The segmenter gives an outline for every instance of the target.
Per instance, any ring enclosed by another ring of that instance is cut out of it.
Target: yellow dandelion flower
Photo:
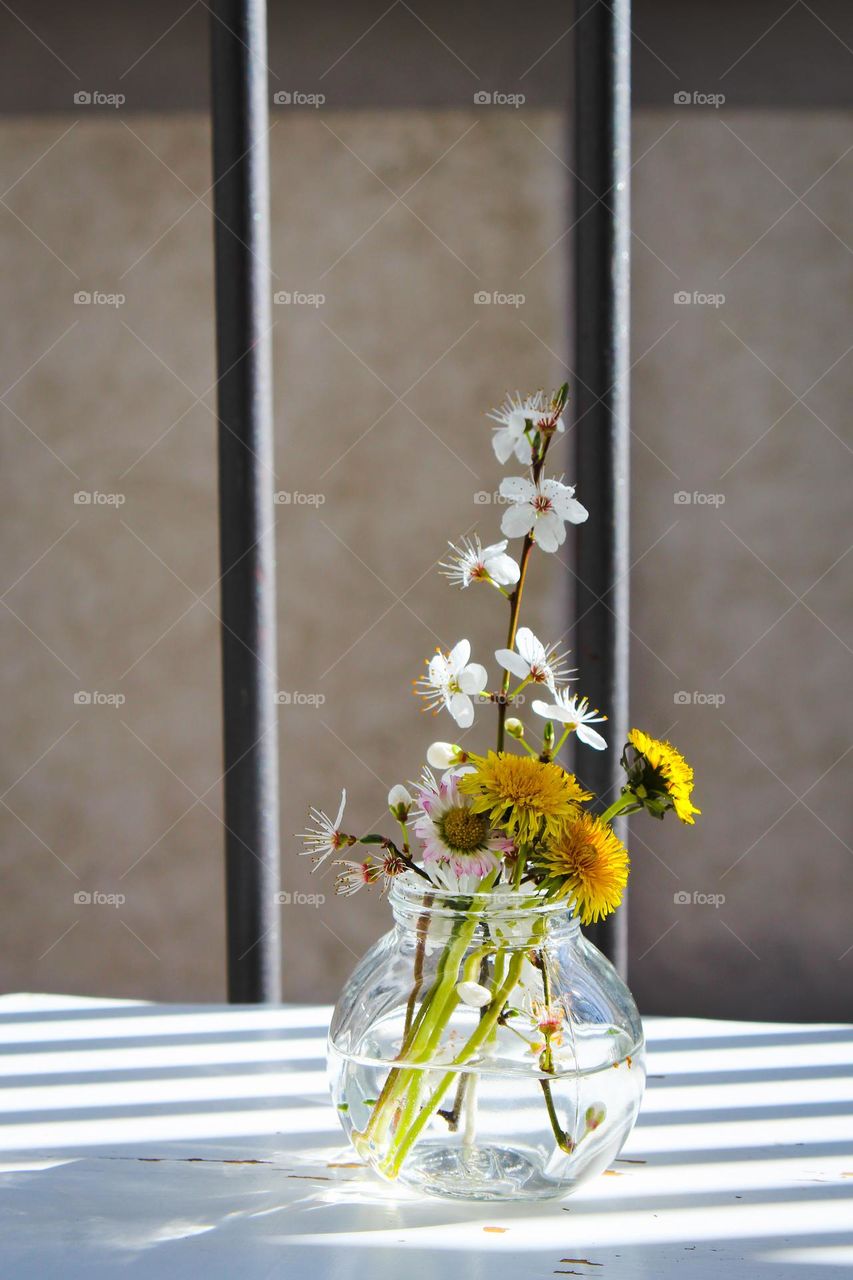
[[[557,838],[542,850],[534,853],[530,866],[534,873],[542,876],[541,885],[551,895],[567,899],[584,925],[604,918],[619,905],[627,882],[630,864],[627,851],[610,827],[595,816],[579,810],[573,819],[564,826]]]
[[[677,749],[668,742],[655,739],[637,729],[632,729],[628,736],[630,746],[634,748],[638,758],[633,765],[627,765],[629,786],[640,801],[648,800],[653,811],[664,800],[664,808],[671,806],[680,820],[687,824],[694,824],[694,815],[702,812],[692,804],[694,774],[692,768]]]
[[[591,798],[573,776],[554,763],[502,752],[489,751],[486,756],[471,755],[470,760],[476,771],[463,775],[458,781],[459,789],[472,798],[472,809],[476,812],[489,814],[493,824],[504,829],[520,844],[528,843],[538,837],[553,838],[581,803]]]

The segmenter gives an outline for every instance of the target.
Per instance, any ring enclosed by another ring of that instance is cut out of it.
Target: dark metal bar
[[[577,656],[585,695],[609,715],[607,752],[584,752],[581,771],[585,784],[608,803],[621,789],[620,753],[628,730],[629,590],[629,340],[630,0],[577,0],[577,24],[575,28],[575,265],[576,475],[579,495],[591,511],[588,522],[579,527],[577,541]],[[627,905],[587,933],[624,974],[627,962]]]
[[[213,159],[219,432],[218,436],[226,851],[228,994],[232,1002],[277,1002],[281,995],[279,915],[278,750],[275,713],[276,665],[269,251],[268,108],[265,0],[214,0],[211,7]]]

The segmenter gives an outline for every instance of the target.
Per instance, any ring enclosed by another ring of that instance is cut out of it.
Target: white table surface
[[[638,1125],[614,1167],[566,1201],[507,1205],[448,1203],[394,1190],[368,1174],[345,1144],[327,1097],[324,1068],[326,1008],[183,1006],[38,995],[0,997],[0,1276],[99,1280],[104,1277],[350,1280],[529,1280],[567,1274],[614,1280],[723,1277],[727,1280],[853,1276],[853,1027],[648,1018],[649,1085]]]

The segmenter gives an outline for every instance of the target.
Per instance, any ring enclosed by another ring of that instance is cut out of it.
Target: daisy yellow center
[[[475,813],[468,807],[455,807],[448,810],[441,818],[438,825],[442,839],[447,846],[461,853],[477,851],[485,846],[489,830],[489,821],[484,815]]]

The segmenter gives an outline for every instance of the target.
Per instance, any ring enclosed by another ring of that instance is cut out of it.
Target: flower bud
[[[548,721],[545,725],[543,733],[543,750],[550,753],[553,750],[555,739],[554,727],[552,722]]]
[[[467,760],[468,756],[458,745],[440,741],[432,743],[427,752],[427,762],[432,768],[445,770],[463,762]]]
[[[586,1132],[591,1132],[598,1128],[604,1121],[606,1117],[606,1105],[602,1102],[596,1102],[587,1108],[585,1114],[585,1128]]]
[[[484,986],[476,982],[463,980],[456,985],[456,992],[462,1002],[467,1005],[474,1008],[482,1008],[491,1003],[492,993]]]
[[[505,722],[505,730],[510,736],[518,740],[523,739],[525,731],[523,723],[518,718],[510,717]]]
[[[397,784],[388,792],[388,805],[391,813],[399,822],[405,822],[413,804],[413,798],[403,784]]]

